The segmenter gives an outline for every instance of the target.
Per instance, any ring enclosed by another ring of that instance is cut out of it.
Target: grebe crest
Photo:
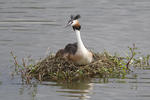
[[[80,30],[81,29],[81,25],[80,25],[78,20],[80,17],[79,13],[78,15],[75,16],[75,18],[72,14],[71,17],[69,18],[71,18],[68,22],[67,27],[69,26],[73,26],[72,27],[74,31],[76,30]]]

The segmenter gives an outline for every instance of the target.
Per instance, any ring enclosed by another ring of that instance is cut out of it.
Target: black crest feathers
[[[74,20],[81,18],[80,17],[80,15],[78,13],[74,18]]]
[[[72,15],[70,17],[72,21],[74,18],[74,16]]]
[[[81,17],[78,13],[76,16],[71,15],[70,19],[71,17],[71,20],[75,20],[80,18]]]

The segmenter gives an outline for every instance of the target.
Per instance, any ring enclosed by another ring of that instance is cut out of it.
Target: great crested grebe
[[[80,33],[81,25],[80,25],[78,20],[80,17],[80,15],[76,15],[76,16],[71,15],[71,20],[69,20],[67,26],[65,27],[69,26],[73,26],[72,27],[76,34],[77,40],[77,42],[72,44],[67,44],[64,49],[60,49],[56,54],[56,58],[57,56],[61,56],[68,59],[69,60],[70,60],[77,64],[81,65],[85,65],[91,63],[93,60],[93,55],[90,51],[86,49],[81,39]]]

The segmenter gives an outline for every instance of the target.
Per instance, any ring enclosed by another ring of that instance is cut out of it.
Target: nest
[[[13,76],[16,74],[21,74],[22,81],[27,83],[31,83],[31,81],[34,77],[35,78],[41,81],[61,81],[59,82],[66,81],[70,81],[68,82],[77,81],[81,81],[88,78],[93,78],[97,77],[102,78],[111,78],[109,77],[121,78],[125,77],[125,75],[129,72],[130,72],[129,66],[130,64],[133,66],[149,66],[149,63],[150,55],[140,57],[140,59],[136,59],[135,56],[137,53],[135,52],[136,48],[134,43],[133,47],[129,47],[130,54],[126,57],[120,57],[120,56],[116,54],[113,56],[109,54],[109,53],[105,51],[102,53],[95,53],[93,52],[94,57],[94,61],[92,63],[82,66],[76,65],[72,62],[65,59],[57,55],[57,56],[51,54],[42,60],[41,60],[35,64],[36,63],[26,63],[26,59],[22,59],[22,65],[19,64],[17,60],[17,57],[11,51],[11,54],[14,60],[15,69],[12,73],[12,77]]]
[[[124,74],[121,68],[118,64],[115,59],[119,60],[118,59],[120,58],[117,58],[105,52],[103,53],[94,53],[94,61],[91,63],[87,65],[81,65],[83,66],[76,65],[72,62],[65,59],[61,57],[57,57],[50,55],[44,59],[40,61],[35,65],[34,66],[34,70],[30,71],[30,75],[31,75],[37,79],[41,81],[46,81],[50,80],[59,81],[74,81],[81,80],[89,78],[98,77],[111,77],[115,76],[119,77],[120,75]]]

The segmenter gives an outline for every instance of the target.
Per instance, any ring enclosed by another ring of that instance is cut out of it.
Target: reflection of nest
[[[81,66],[77,65],[76,65],[72,62],[66,60],[66,59],[59,57],[55,57],[51,55],[47,57],[41,61],[37,63],[34,67],[35,67],[35,70],[30,73],[32,76],[39,80],[55,80],[70,81],[82,79],[88,78],[96,76],[103,77],[109,77],[109,76],[114,74],[120,75],[121,70],[120,70],[119,66],[117,66],[116,62],[115,62],[113,57],[106,53],[101,53],[103,54],[94,54],[94,58],[95,60],[90,64]]]

